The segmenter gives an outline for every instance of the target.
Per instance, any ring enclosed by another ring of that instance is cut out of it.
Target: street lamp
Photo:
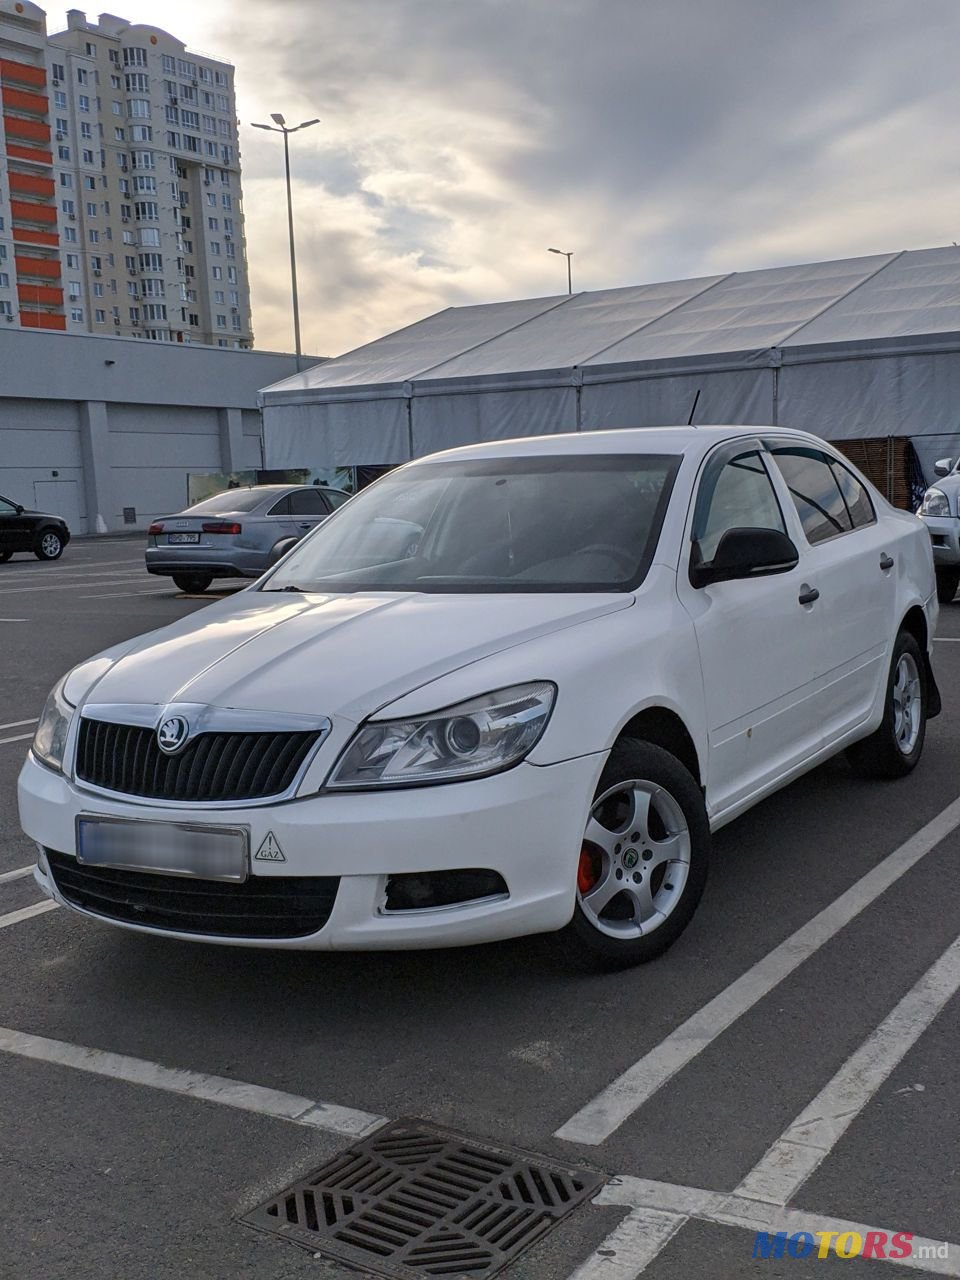
[[[310,120],[293,127],[286,126],[284,116],[279,113],[272,113],[271,118],[276,124],[253,123],[251,127],[282,133],[284,142],[284,150],[291,270],[293,309],[297,366],[298,372],[301,366],[301,341],[293,217],[289,151],[289,134],[319,123],[319,118]]]
[[[548,251],[555,254],[566,257],[567,261],[568,289],[568,294],[572,294],[571,259],[573,255],[573,251],[563,251],[556,248],[549,248]]]

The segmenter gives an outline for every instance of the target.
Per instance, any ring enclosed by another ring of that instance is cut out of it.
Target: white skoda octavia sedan
[[[929,657],[938,610],[930,540],[920,520],[889,505],[845,459],[815,437],[776,428],[711,427],[626,430],[507,441],[452,450],[399,468],[346,504],[249,589],[171,626],[113,648],[73,669],[51,691],[18,785],[22,827],[38,844],[37,882],[61,904],[88,916],[145,932],[251,946],[356,949],[453,946],[557,930],[574,959],[601,966],[629,965],[661,954],[690,922],[706,882],[712,831],[842,749],[856,772],[896,778],[916,766],[939,697]]]

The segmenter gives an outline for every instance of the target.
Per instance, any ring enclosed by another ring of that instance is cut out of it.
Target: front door
[[[732,528],[762,528],[788,532],[760,441],[744,441],[722,446],[709,457],[701,475],[690,527],[689,552],[678,571],[678,594],[694,624],[700,656],[709,740],[707,803],[711,817],[740,806],[809,757],[820,747],[820,734],[814,702],[817,633],[822,621],[816,602],[805,604],[808,568],[803,554],[793,570],[694,588],[689,579],[689,561],[709,565],[724,532]]]
[[[17,514],[16,505],[0,496],[0,554],[13,552],[20,549],[19,530],[20,523],[24,523]]]

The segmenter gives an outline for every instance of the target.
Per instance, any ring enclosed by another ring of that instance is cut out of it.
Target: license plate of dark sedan
[[[206,826],[185,823],[113,820],[80,816],[77,820],[77,855],[79,863],[226,881],[245,881],[248,869],[248,835],[244,829]]]
[[[183,544],[195,544],[199,542],[200,536],[198,532],[180,532],[176,533],[172,533],[168,535],[168,543],[172,545]]]

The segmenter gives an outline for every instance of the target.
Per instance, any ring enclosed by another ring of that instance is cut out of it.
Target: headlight
[[[556,697],[556,687],[546,681],[505,688],[417,720],[370,722],[357,733],[336,766],[327,785],[333,788],[383,787],[451,781],[495,773],[519,762],[531,751],[546,727]]]
[[[947,516],[951,514],[947,495],[942,491],[934,486],[926,490],[919,512],[920,516]]]
[[[36,730],[32,746],[33,754],[48,767],[61,772],[67,734],[75,708],[66,699],[63,692],[67,677],[64,677],[54,686],[47,699]]]

